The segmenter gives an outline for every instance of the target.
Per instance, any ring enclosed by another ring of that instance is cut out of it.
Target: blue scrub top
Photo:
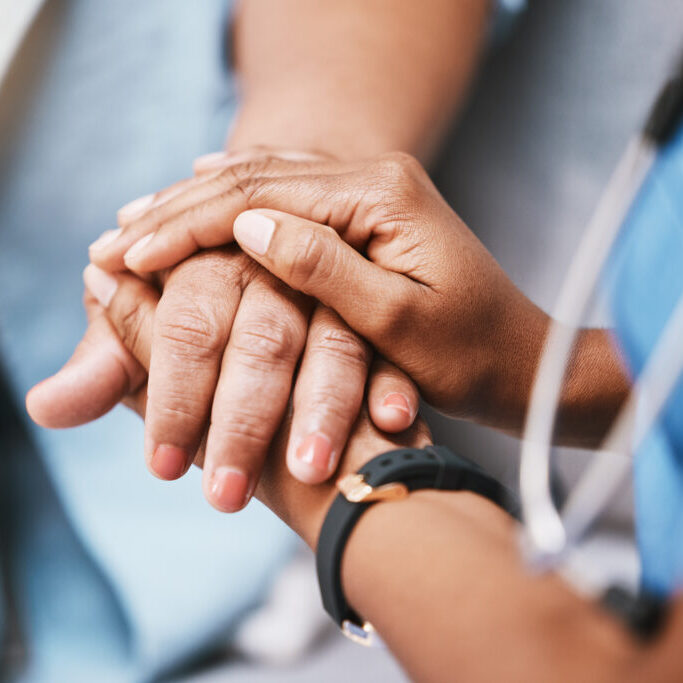
[[[616,326],[617,341],[634,376],[640,372],[683,291],[683,127],[661,153],[622,230],[610,269],[609,285]],[[683,584],[683,380],[679,380],[661,418],[636,455],[634,462],[634,483],[637,538],[642,561],[643,588],[660,595],[669,595]]]

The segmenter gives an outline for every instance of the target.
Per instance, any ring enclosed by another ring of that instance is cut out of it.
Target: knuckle
[[[210,310],[214,309],[223,310],[219,302],[228,301],[240,296],[246,283],[260,267],[234,244],[221,248],[205,249],[191,256],[173,268],[164,286],[164,295],[159,304],[164,316],[167,309],[169,316],[173,314],[174,301],[185,301]],[[197,283],[201,283],[200,289]]]
[[[412,390],[412,382],[407,375],[393,364],[386,362],[382,362],[374,366],[372,370],[370,379],[373,385],[385,387],[390,386],[396,387],[397,390]]]
[[[238,193],[242,198],[245,205],[249,208],[253,206],[259,191],[264,186],[264,178],[256,173],[256,169],[252,174],[239,176],[232,185],[232,191]],[[263,168],[258,169],[263,171]]]
[[[295,362],[298,357],[301,343],[300,336],[289,322],[273,317],[269,317],[252,322],[247,326],[235,331],[233,344],[243,363],[256,367],[271,366],[279,366]]]
[[[338,392],[330,391],[330,386],[324,386],[313,389],[306,398],[304,412],[308,420],[315,422],[315,415],[324,418],[327,423],[333,422],[342,425],[351,426],[358,415],[361,406],[364,386],[353,387],[353,391]]]
[[[137,301],[133,301],[128,308],[121,312],[117,327],[121,340],[126,348],[131,349],[138,349],[140,342],[143,314],[141,302]]]
[[[320,354],[335,361],[339,364],[350,366],[367,366],[370,361],[370,351],[368,346],[364,341],[348,328],[335,327],[326,327],[317,334],[311,346],[311,353]]]
[[[379,175],[393,183],[400,185],[411,184],[418,177],[422,174],[422,166],[416,158],[404,152],[394,152],[381,156],[377,163],[378,167]]]
[[[214,415],[212,421],[210,430],[219,434],[221,440],[228,441],[234,440],[239,442],[241,447],[251,447],[256,450],[262,449],[270,444],[271,436],[264,422],[263,415],[246,409],[234,408],[224,415]]]
[[[271,153],[245,160],[241,162],[225,168],[216,179],[218,183],[224,187],[227,185],[234,186],[263,174],[272,173],[279,160]]]
[[[389,220],[395,220],[401,222],[412,214],[414,207],[422,203],[424,196],[426,174],[417,159],[405,153],[397,152],[382,156],[376,163],[369,192],[372,199],[369,213],[382,222]]]
[[[131,223],[131,228],[135,222],[141,226],[140,238],[151,231],[156,231],[163,227],[168,220],[177,210],[178,203],[173,196],[165,201],[157,202],[133,223]]]
[[[168,217],[166,224],[171,231],[186,228],[190,237],[194,238],[196,227],[211,224],[214,220],[219,208],[215,199],[211,198],[207,200],[201,200],[183,208],[176,215]],[[202,247],[198,242],[196,248]]]
[[[164,394],[162,400],[155,404],[148,395],[149,405],[155,405],[156,416],[163,424],[174,425],[183,424],[182,433],[188,436],[187,432],[188,424],[197,428],[206,424],[208,410],[205,403],[193,396],[190,392],[167,390]]]
[[[307,286],[330,276],[329,266],[324,258],[325,248],[318,230],[306,230],[300,232],[295,246],[291,253],[291,258],[288,268],[289,281],[306,291]]]
[[[187,307],[174,311],[172,316],[158,316],[157,321],[157,334],[173,348],[175,353],[201,359],[214,357],[224,351],[225,339],[216,321],[199,307]]]
[[[202,251],[192,256],[177,268],[187,268],[183,275],[181,286],[187,287],[190,297],[196,286],[196,278],[201,278],[204,283],[204,291],[217,293],[227,286],[240,282],[245,267],[250,259],[233,244],[224,249],[216,248]]]

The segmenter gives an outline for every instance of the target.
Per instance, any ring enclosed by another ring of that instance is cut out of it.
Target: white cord
[[[631,464],[631,455],[636,453],[658,418],[683,371],[683,350],[680,343],[683,338],[683,295],[677,303],[648,360],[612,427],[601,449],[572,492],[563,509],[563,516],[568,544],[578,541],[607,504],[629,472]]]
[[[636,195],[653,164],[656,154],[655,148],[642,137],[630,143],[621,159],[583,236],[563,284],[533,386],[524,432],[520,470],[520,490],[523,512],[525,549],[530,553],[532,561],[542,565],[558,557],[566,547],[567,537],[562,520],[552,500],[550,486],[551,445],[556,411],[563,384],[566,368],[578,330],[591,298],[598,278],[622,224]]]

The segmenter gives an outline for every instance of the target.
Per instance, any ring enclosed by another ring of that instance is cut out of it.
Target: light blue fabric
[[[634,375],[640,372],[683,290],[683,128],[662,153],[623,229],[611,269],[610,284],[618,339]],[[636,526],[642,561],[644,588],[664,596],[683,584],[683,380],[679,380],[676,390],[669,401],[663,416],[637,454],[634,466]]]
[[[128,201],[190,174],[193,157],[220,148],[236,104],[222,49],[229,9],[223,0],[189,3],[182,0],[114,0],[103,2],[49,0],[2,93],[1,109],[15,108],[11,129],[0,150],[0,349],[19,403],[29,386],[60,368],[84,331],[81,272],[87,261],[87,245],[104,230],[112,227],[116,209]],[[162,484],[147,473],[142,460],[142,427],[137,417],[119,408],[105,418],[83,428],[59,432],[31,429],[66,519],[54,513],[51,534],[29,540],[16,560],[26,588],[33,669],[27,680],[74,681],[128,680],[148,677],[183,660],[231,628],[242,611],[254,603],[293,543],[293,535],[258,503],[236,516],[219,515],[203,501],[197,471],[176,484]],[[75,541],[58,545],[49,539],[68,538],[67,518],[87,550],[76,557],[71,551]],[[30,486],[25,489],[36,518],[45,516],[46,497],[33,494]],[[37,594],[52,586],[58,591],[48,599]],[[48,602],[59,605],[51,615],[42,610]],[[111,612],[123,614],[124,629]]]

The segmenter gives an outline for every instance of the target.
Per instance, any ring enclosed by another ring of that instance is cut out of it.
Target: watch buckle
[[[385,647],[382,640],[371,623],[366,621],[361,625],[347,619],[342,622],[341,629],[342,633],[348,638],[355,643],[367,647]]]
[[[365,481],[364,475],[357,473],[346,475],[337,481],[337,488],[348,501],[354,503],[366,503],[380,501],[398,500],[406,497],[409,491],[406,485],[400,482],[393,482],[383,485],[377,487],[373,487]]]

